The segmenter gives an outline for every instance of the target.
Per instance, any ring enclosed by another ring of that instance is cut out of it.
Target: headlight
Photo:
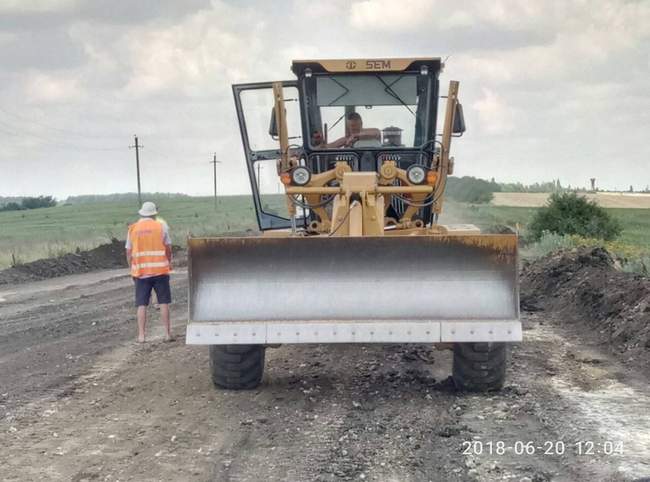
[[[291,175],[292,181],[294,185],[303,186],[309,183],[311,179],[311,172],[307,167],[303,166],[298,166],[292,171]]]
[[[425,182],[426,178],[426,170],[423,166],[415,164],[417,165],[412,165],[408,168],[406,173],[408,181],[413,184],[421,184]]]

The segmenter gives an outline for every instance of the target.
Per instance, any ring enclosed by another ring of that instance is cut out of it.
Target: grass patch
[[[462,223],[473,224],[482,229],[486,229],[493,226],[502,225],[509,226],[515,228],[519,226],[520,231],[524,230],[526,225],[532,218],[538,208],[483,205],[475,205],[455,202],[453,201],[446,201],[443,206],[443,210],[440,219],[441,224],[453,224]]]
[[[128,225],[138,219],[137,204],[127,201],[114,201],[73,204],[35,210],[7,212],[0,212],[0,268],[10,267],[13,259],[20,263],[91,248],[107,242],[112,238],[125,239]],[[214,235],[229,232],[239,232],[257,228],[253,206],[249,196],[222,197],[216,210],[213,198],[207,197],[161,199],[157,202],[161,214],[170,226],[173,242],[183,245],[188,235]]]
[[[641,209],[607,208],[607,212],[620,223],[623,229],[619,237],[614,241],[605,241],[575,236],[563,236],[546,232],[538,242],[527,244],[521,248],[521,256],[525,258],[535,258],[557,250],[583,246],[602,246],[612,253],[619,261],[623,270],[648,275],[650,268],[650,210]],[[466,223],[474,224],[484,230],[493,226],[506,225],[514,228],[518,226],[523,239],[527,236],[526,227],[539,208],[481,205],[469,205],[453,202],[445,202],[440,220],[443,224]]]
[[[526,226],[532,219],[538,208],[483,205],[470,205],[453,202],[445,202],[440,222],[449,224],[458,223],[471,223],[483,228],[496,225],[505,225],[513,227],[519,226],[521,235],[526,235]],[[650,210],[645,209],[607,208],[604,210],[620,222],[623,228],[621,235],[616,239],[620,244],[640,247],[650,251]]]
[[[607,241],[595,238],[587,238],[575,235],[562,235],[547,232],[543,234],[539,240],[525,247],[522,254],[524,257],[533,258],[543,256],[562,249],[569,249],[579,247],[601,247],[605,249],[614,256],[620,265],[620,270],[627,272],[648,275],[650,268],[650,251],[643,247],[624,243],[617,241]]]

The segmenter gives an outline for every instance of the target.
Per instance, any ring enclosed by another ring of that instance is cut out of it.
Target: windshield
[[[423,112],[418,112],[418,105],[427,105],[420,99],[422,90],[418,85],[420,76],[412,74],[370,74],[366,75],[320,75],[306,83],[307,93],[310,100],[309,112],[312,148],[319,149],[375,148],[412,148],[421,145],[421,120],[425,117]]]

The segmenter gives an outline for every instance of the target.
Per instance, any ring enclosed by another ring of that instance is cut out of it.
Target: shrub
[[[493,197],[493,193],[500,191],[498,184],[473,177],[465,176],[461,178],[451,177],[447,178],[446,195],[452,199],[459,202],[476,203],[487,203],[491,201]]]
[[[529,236],[536,241],[540,239],[545,232],[563,235],[577,235],[582,237],[609,240],[616,238],[623,231],[620,223],[602,208],[595,203],[573,193],[551,194],[549,201],[545,207],[539,209],[532,219],[528,227]]]

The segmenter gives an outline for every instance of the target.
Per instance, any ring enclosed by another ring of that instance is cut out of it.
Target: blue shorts
[[[152,288],[155,292],[157,297],[158,304],[167,304],[171,303],[170,275],[161,275],[157,276],[144,278],[133,278],[135,283],[135,300],[136,306],[148,306],[150,301]]]

